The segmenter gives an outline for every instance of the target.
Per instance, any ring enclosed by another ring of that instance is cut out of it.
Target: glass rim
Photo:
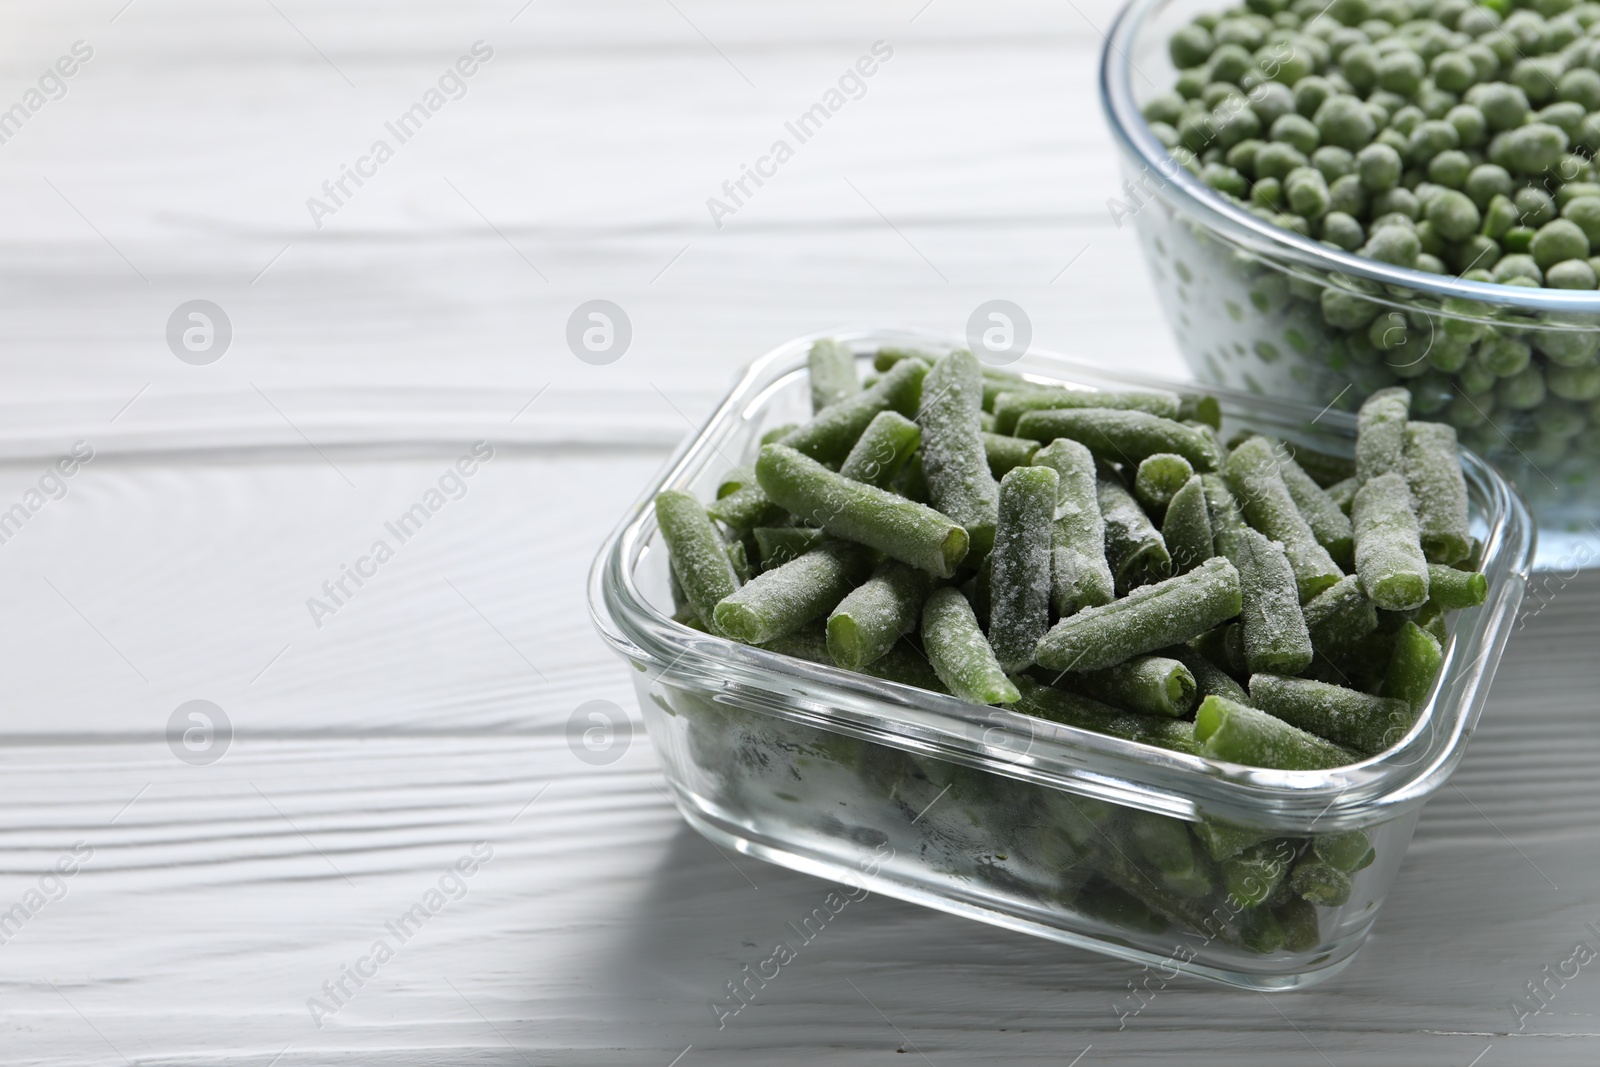
[[[1550,312],[1600,315],[1600,290],[1566,290],[1514,286],[1472,281],[1388,264],[1329,247],[1294,232],[1276,226],[1225,200],[1182,166],[1156,138],[1135,101],[1131,78],[1137,72],[1128,56],[1150,17],[1178,0],[1132,0],[1121,8],[1102,46],[1099,79],[1100,97],[1113,137],[1124,151],[1166,182],[1153,194],[1233,243],[1261,255],[1326,274],[1344,275],[1387,286],[1397,286],[1443,299],[1456,298],[1529,312]],[[1585,323],[1528,323],[1528,328],[1582,327]]]
[[[1529,513],[1514,488],[1475,454],[1463,451],[1469,490],[1487,525],[1482,566],[1490,581],[1489,596],[1469,627],[1459,625],[1446,645],[1440,680],[1406,739],[1377,756],[1331,770],[1295,771],[1248,767],[1162,749],[799,659],[719,638],[676,623],[647,599],[634,574],[656,531],[652,499],[664,488],[686,489],[722,456],[722,445],[773,393],[802,373],[811,343],[828,337],[850,345],[859,357],[881,346],[965,348],[965,341],[929,331],[869,328],[816,333],[784,343],[750,365],[704,426],[685,441],[604,542],[588,574],[590,618],[605,641],[640,670],[718,691],[729,706],[756,705],[764,712],[1021,779],[1181,817],[1208,815],[1304,832],[1368,825],[1419,804],[1444,782],[1462,756],[1521,599],[1535,537]],[[1353,441],[1354,417],[1288,401],[1146,376],[1118,373],[1033,348],[1012,369],[1034,378],[1087,388],[1140,387],[1213,395],[1230,411],[1260,411],[1292,441],[1294,425],[1324,426]],[[1019,756],[1014,747],[1019,736],[1028,742]]]

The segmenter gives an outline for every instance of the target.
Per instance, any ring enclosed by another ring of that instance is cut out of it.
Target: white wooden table
[[[0,1061],[9,1064],[608,1064],[1011,1063],[1593,1064],[1600,1055],[1600,974],[1584,969],[1518,1032],[1508,1002],[1600,925],[1600,730],[1596,726],[1600,582],[1588,574],[1560,587],[1514,641],[1466,764],[1424,813],[1399,883],[1363,956],[1327,986],[1273,999],[1180,981],[1121,1029],[1113,1007],[1137,968],[878,897],[853,908],[758,1004],[719,1032],[706,1004],[825,884],[717,850],[684,828],[663,796],[647,737],[605,767],[579,762],[565,744],[566,719],[587,699],[633,704],[625,674],[587,625],[582,579],[599,540],[742,364],[788,336],[847,323],[894,322],[960,331],[977,302],[1002,296],[1027,309],[1039,347],[1182,374],[1132,239],[1103,209],[1118,183],[1092,86],[1108,1],[763,5],[697,0],[310,3],[306,0],[67,0],[4,7],[0,108],[21,100],[78,40],[94,52],[1,146],[0,511],[19,501],[77,440],[95,455],[0,546],[0,911],[0,1002]],[[706,205],[880,40],[894,51],[853,98],[717,228]],[[567,348],[567,317],[592,298],[621,305],[634,333],[620,360],[591,366]],[[165,331],[176,307],[200,298],[222,307],[234,334],[222,358],[198,366],[175,358]],[[220,760],[184,762],[168,743],[168,720],[194,699],[222,708],[233,734]],[[494,52],[404,145],[385,130],[479,40]],[[495,450],[411,537],[387,532],[480,439]],[[317,227],[305,202],[387,136],[395,151]],[[370,950],[416,904],[439,906],[380,966]],[[359,564],[371,574],[333,604],[321,587]],[[392,559],[358,564],[377,540],[395,541]]]

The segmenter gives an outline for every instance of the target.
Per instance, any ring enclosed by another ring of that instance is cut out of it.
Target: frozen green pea
[[[828,538],[827,532],[819,528],[790,526],[774,527],[755,527],[752,532],[758,547],[761,567],[764,571],[773,569],[818,547]]]
[[[920,430],[916,423],[895,411],[884,411],[874,417],[841,464],[839,472],[843,477],[884,488],[890,484],[920,443]]]
[[[1252,188],[1250,198],[1252,203],[1262,208],[1274,208],[1282,202],[1282,187],[1279,179],[1271,177],[1257,178]],[[1269,221],[1274,217],[1269,215]]]
[[[1377,124],[1360,100],[1353,96],[1340,94],[1330,97],[1319,106],[1313,118],[1322,143],[1334,145],[1352,152],[1358,152],[1370,143],[1377,129]]]
[[[844,478],[785,445],[763,446],[756,467],[761,487],[772,499],[790,511],[843,538],[873,547],[893,558],[948,579],[966,555],[970,541],[964,529],[939,512],[881,489]]]
[[[1519,213],[1519,225],[1524,228],[1531,228],[1536,230],[1557,217],[1558,209],[1553,197],[1544,189],[1529,185],[1525,185],[1515,191],[1512,198]]]
[[[1337,146],[1327,145],[1316,148],[1310,154],[1311,164],[1322,173],[1330,185],[1341,178],[1355,175],[1356,167],[1354,155],[1348,150]]]
[[[1460,104],[1449,109],[1445,114],[1444,120],[1455,129],[1459,146],[1468,151],[1480,148],[1486,143],[1488,136],[1487,122],[1479,109],[1469,104]]]
[[[1273,122],[1269,134],[1271,140],[1288,144],[1307,156],[1311,155],[1320,145],[1320,135],[1316,126],[1311,120],[1293,113],[1281,116]]]
[[[1075,440],[1057,439],[1036,454],[1034,463],[1057,471],[1058,492],[1052,528],[1052,600],[1058,615],[1067,616],[1082,608],[1109,603],[1115,596],[1115,582],[1106,558],[1105,524],[1099,508],[1096,467],[1091,452]]]
[[[1055,509],[1059,479],[1056,470],[1046,466],[1023,466],[1008,472],[1000,482],[998,522],[991,562],[991,605],[989,635],[996,657],[1005,669],[1014,673],[1032,665],[1034,650],[1049,626],[1052,571],[1052,519]]]
[[[1407,620],[1393,638],[1393,649],[1385,675],[1383,690],[1386,697],[1402,703],[1411,711],[1419,711],[1425,704],[1442,664],[1441,642],[1412,622]],[[1390,742],[1398,740],[1403,731],[1396,731]],[[1405,717],[1405,727],[1409,730],[1411,715]]]
[[[1408,422],[1411,396],[1405,388],[1394,387],[1375,392],[1363,402],[1359,412],[1356,448],[1356,474],[1364,482],[1381,474],[1402,469],[1406,426]]]
[[[1463,151],[1453,149],[1439,152],[1427,164],[1427,174],[1429,181],[1450,189],[1458,190],[1463,187],[1473,167],[1472,159]]]
[[[1255,707],[1302,730],[1365,755],[1377,755],[1401,739],[1412,724],[1412,707],[1403,700],[1375,696],[1343,686],[1273,673],[1259,673],[1251,677],[1249,689]]]
[[[1364,592],[1381,609],[1401,611],[1420,607],[1428,598],[1428,578],[1427,562],[1420,545],[1420,534],[1407,483],[1403,474],[1392,470],[1367,479],[1357,493],[1352,508],[1355,564]]]
[[[1580,230],[1587,239],[1589,248],[1593,248],[1600,239],[1600,196],[1591,196],[1570,200],[1561,210],[1562,216]]]
[[[1163,452],[1179,454],[1198,471],[1216,470],[1219,458],[1215,444],[1207,434],[1175,421],[1139,411],[1098,408],[1028,411],[1017,420],[1015,435],[1046,442],[1062,437],[1081,442],[1098,457],[1112,462],[1135,465],[1147,456]]]
[[[1491,195],[1488,205],[1483,209],[1483,220],[1480,231],[1484,235],[1495,239],[1502,236],[1518,225],[1520,214],[1513,201],[1505,194],[1496,192]],[[1494,169],[1503,172],[1502,168]]]
[[[1356,172],[1364,189],[1374,194],[1394,188],[1399,180],[1403,167],[1400,155],[1394,148],[1384,144],[1368,144],[1356,153]]]
[[[1169,40],[1168,47],[1169,55],[1174,65],[1180,69],[1196,67],[1205,62],[1210,56],[1215,45],[1210,33],[1202,26],[1191,23],[1175,32]]]
[[[1411,190],[1403,187],[1396,187],[1373,195],[1370,205],[1373,223],[1368,230],[1380,229],[1380,220],[1386,216],[1415,220],[1421,215],[1421,206],[1419,200]]]
[[[1300,600],[1293,571],[1282,545],[1253,530],[1246,530],[1237,543],[1232,557],[1240,576],[1242,599],[1240,622],[1246,665],[1249,672],[1270,671],[1296,673],[1308,667],[1312,658],[1312,643],[1300,610]]]
[[[1140,462],[1134,481],[1135,494],[1142,503],[1153,509],[1165,508],[1177,491],[1189,482],[1194,472],[1189,462],[1181,456],[1169,453],[1158,453],[1147,457]]]
[[[1589,264],[1579,259],[1571,259],[1556,264],[1547,270],[1545,276],[1547,288],[1575,290],[1592,290],[1596,288],[1596,273]]]
[[[878,414],[892,409],[908,417],[916,412],[920,398],[923,379],[929,367],[919,359],[909,358],[898,362],[873,386],[830,405],[815,416],[812,421],[794,430],[781,440],[784,445],[820,462],[842,462],[858,439]]]
[[[1172,573],[1177,574],[1186,573],[1213,556],[1215,551],[1209,515],[1201,478],[1197,475],[1192,477],[1172,497],[1167,506],[1161,530],[1171,561]]]
[[[1251,89],[1247,94],[1250,106],[1265,128],[1269,128],[1276,119],[1296,110],[1294,91],[1280,82],[1265,81]]]
[[[847,346],[831,339],[822,339],[814,343],[808,355],[808,366],[813,412],[818,413],[828,407],[861,391],[853,354]]]
[[[1132,590],[1127,596],[1103,606],[1088,608],[1055,624],[1037,646],[1035,660],[1049,669],[1083,671],[1108,668],[1138,655],[1189,640],[1238,614],[1242,603],[1238,571],[1225,558],[1217,557],[1182,575]]]
[[[1023,680],[1020,685],[1022,695],[1014,710],[1043,719],[1076,728],[1090,730],[1127,740],[1195,755],[1199,749],[1193,737],[1193,723],[1140,713],[1126,713],[1086,696]]]
[[[1535,286],[1543,285],[1543,273],[1530,255],[1514,253],[1502,257],[1491,270],[1491,275],[1494,281],[1501,284],[1513,284],[1515,279],[1525,279]],[[1512,242],[1503,239],[1503,246],[1512,247]]]
[[[1295,213],[1309,219],[1320,218],[1329,208],[1331,200],[1327,184],[1321,172],[1311,166],[1294,168],[1283,180],[1283,191],[1290,207]]]
[[[1481,111],[1491,131],[1502,131],[1520,127],[1530,113],[1530,105],[1524,92],[1516,86],[1502,82],[1489,82],[1474,86],[1466,92],[1465,101]]]
[[[916,416],[922,435],[923,470],[933,507],[965,528],[976,551],[987,552],[993,541],[999,488],[990,472],[979,423],[982,399],[982,373],[977,359],[971,352],[956,350],[941,358],[926,374],[921,407]]]
[[[1353,174],[1348,174],[1332,180],[1329,184],[1329,196],[1330,212],[1340,212],[1354,219],[1365,214],[1367,206],[1367,195],[1361,185],[1359,177]]]
[[[1557,95],[1560,100],[1575,102],[1586,111],[1600,110],[1600,74],[1592,69],[1580,67],[1576,69],[1571,69],[1562,74],[1557,82]]]
[[[1269,714],[1218,696],[1209,696],[1200,704],[1195,721],[1195,739],[1200,742],[1202,754],[1211,758],[1252,766],[1291,770],[1319,770],[1346,765],[1358,761],[1356,753],[1291,725]]]
[[[1349,214],[1342,211],[1331,211],[1322,218],[1322,239],[1331,243],[1347,251],[1353,251],[1361,246],[1365,240],[1365,233],[1360,223]]]
[[[1200,173],[1201,180],[1208,186],[1220,192],[1242,198],[1249,192],[1250,184],[1247,178],[1231,167],[1221,163],[1212,162],[1205,164]]]
[[[1300,512],[1281,474],[1282,445],[1264,437],[1254,437],[1240,444],[1230,455],[1227,470],[1228,482],[1244,516],[1252,527],[1283,546],[1295,577],[1299,600],[1306,601],[1338,580],[1342,573]],[[1219,547],[1230,554],[1235,550],[1219,541]]]
[[[1027,412],[1034,411],[1081,408],[1102,408],[1141,411],[1168,419],[1178,419],[1181,408],[1181,399],[1177,394],[1165,391],[1102,391],[1082,389],[1040,388],[1024,391],[1002,392],[996,396],[993,407],[996,418],[996,433],[1015,434],[1018,419]]]
[[[1600,397],[1600,364],[1577,367],[1552,366],[1548,369],[1546,380],[1549,391],[1556,396],[1564,399],[1576,401],[1592,400]]]
[[[1456,431],[1446,423],[1411,421],[1406,426],[1403,467],[1415,509],[1422,548],[1426,557],[1433,563],[1452,563],[1465,559],[1471,548],[1468,515],[1467,491],[1460,463]]]
[[[1543,373],[1538,366],[1530,365],[1514,375],[1501,379],[1496,388],[1497,404],[1514,411],[1526,411],[1538,407],[1544,399],[1547,391]]]
[[[673,490],[658,493],[655,503],[656,520],[667,548],[672,573],[688,604],[702,620],[713,620],[713,610],[719,602],[739,589],[741,581],[726,551],[726,544],[716,530],[701,503],[693,495]]]
[[[1270,179],[1284,180],[1295,169],[1307,166],[1308,162],[1306,155],[1290,144],[1278,142],[1269,142],[1256,152],[1254,163],[1257,180]]]
[[[1557,218],[1541,226],[1534,236],[1530,250],[1535,262],[1543,271],[1563,261],[1587,257],[1589,250],[1589,240],[1583,230],[1571,219]]]
[[[888,654],[901,637],[917,629],[923,602],[931,589],[931,579],[926,573],[891,560],[879,564],[869,579],[851,591],[833,608],[826,625],[827,649],[833,662],[846,669],[858,670]]]
[[[1468,195],[1453,189],[1442,189],[1430,199],[1425,208],[1425,217],[1444,240],[1459,241],[1478,231],[1481,221],[1479,210]]]
[[[794,630],[828,613],[864,576],[869,565],[869,555],[863,546],[841,542],[830,542],[775,569],[766,571],[717,603],[712,617],[718,630],[736,640],[751,644],[760,644]]]
[[[1171,574],[1171,558],[1160,533],[1134,498],[1121,483],[1103,476],[1097,483],[1097,499],[1105,530],[1105,555],[1119,593],[1166,578]]]
[[[951,586],[935,590],[928,598],[922,610],[921,632],[924,649],[937,675],[954,696],[975,704],[1011,704],[1021,699],[1016,686],[1006,677],[965,596]]]
[[[1369,234],[1367,242],[1359,252],[1366,257],[1400,266],[1411,266],[1421,251],[1421,242],[1415,231],[1401,226],[1391,225],[1374,230]]]

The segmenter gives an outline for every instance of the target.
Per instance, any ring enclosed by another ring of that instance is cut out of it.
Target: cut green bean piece
[[[923,350],[904,348],[893,346],[884,346],[875,353],[873,364],[875,370],[880,373],[887,372],[900,362],[909,359],[919,359],[931,365],[937,357],[933,354]]]
[[[1109,604],[1115,597],[1115,582],[1106,559],[1105,527],[1098,500],[1097,477],[1093,455],[1081,443],[1060,438],[1037,452],[1033,464],[1050,467],[1058,473],[1058,491],[1052,531],[1052,600],[1058,615],[1067,616],[1085,607]]]
[[[1134,480],[1134,490],[1137,497],[1147,508],[1157,509],[1166,508],[1176,493],[1188,483],[1194,472],[1188,461],[1181,456],[1169,453],[1158,453],[1147,457],[1139,463]]]
[[[1022,683],[1023,695],[1014,710],[1061,724],[1192,755],[1198,754],[1198,746],[1193,737],[1193,724],[1185,721],[1133,713],[1124,713],[1090,698],[1026,681]]]
[[[1379,389],[1365,400],[1359,411],[1356,447],[1356,475],[1363,484],[1386,473],[1404,473],[1404,454],[1411,399],[1410,391],[1402,387]]]
[[[1182,405],[1177,394],[1155,391],[1129,391],[1123,392],[1047,387],[1033,387],[1015,392],[1002,392],[995,399],[993,405],[998,432],[1013,433],[1021,416],[1032,411],[1091,408],[1140,411],[1175,421],[1179,419]]]
[[[1128,596],[1106,605],[1088,608],[1057,623],[1040,641],[1034,657],[1041,666],[1057,670],[1089,671],[1112,667],[1130,658],[1191,639],[1239,613],[1241,602],[1239,575],[1230,562],[1218,556],[1186,574],[1134,590]]]
[[[1351,511],[1355,494],[1361,484],[1358,479],[1351,477],[1330,485],[1325,491],[1330,499],[1347,517]]]
[[[1332,657],[1344,654],[1354,648],[1359,641],[1377,628],[1378,620],[1375,607],[1362,590],[1357,575],[1349,575],[1305,604],[1302,613],[1314,648],[1325,655]]]
[[[1080,441],[1098,457],[1111,462],[1135,466],[1146,457],[1159,453],[1172,453],[1182,456],[1197,471],[1215,471],[1219,463],[1218,451],[1210,435],[1175,421],[1144,412],[1103,408],[1036,410],[1023,414],[1016,424],[1015,435],[1046,442],[1060,437]]]
[[[1367,480],[1357,492],[1352,510],[1355,564],[1364,592],[1379,608],[1397,611],[1419,608],[1428,599],[1429,585],[1428,565],[1420,544],[1418,525],[1406,480],[1402,474],[1391,472]]]
[[[911,454],[891,485],[892,490],[898,495],[915,502],[926,503],[928,499],[928,489],[922,465],[922,455],[920,448]]]
[[[1466,486],[1461,466],[1455,428],[1447,424],[1427,422],[1409,422],[1406,428],[1404,468],[1417,518],[1421,546],[1428,561],[1440,564],[1451,564],[1467,558],[1472,548]]]
[[[1350,567],[1353,542],[1351,524],[1347,515],[1333,498],[1289,455],[1285,453],[1279,465],[1279,471],[1291,498],[1318,542],[1341,567]]]
[[[1251,703],[1247,691],[1227,673],[1190,645],[1179,644],[1160,650],[1159,654],[1179,661],[1188,669],[1195,682],[1197,702],[1211,695],[1219,695],[1246,705]]]
[[[736,490],[712,503],[706,510],[710,517],[739,533],[744,533],[758,526],[773,526],[785,519],[784,509],[773,501],[762,489],[759,484],[750,484]]]
[[[1386,696],[1404,703],[1411,710],[1419,711],[1424,705],[1438,675],[1442,661],[1441,645],[1437,639],[1413,622],[1406,622],[1394,637],[1394,647],[1385,676],[1383,691]]]
[[[1291,887],[1305,900],[1314,905],[1329,907],[1339,907],[1348,902],[1351,889],[1351,877],[1337,868],[1313,859],[1303,859],[1294,869],[1290,877]]]
[[[833,404],[819,413],[808,423],[796,429],[782,439],[781,443],[813,459],[823,462],[842,462],[870,423],[880,412],[892,409],[907,417],[914,415],[920,402],[923,379],[927,372],[927,364],[915,359],[908,359],[898,363],[873,386]]]
[[[1229,456],[1227,477],[1241,511],[1250,525],[1269,538],[1282,544],[1295,576],[1299,599],[1304,602],[1338,581],[1343,575],[1327,550],[1321,545],[1295,503],[1280,473],[1280,456],[1270,438],[1254,437],[1240,444]]]
[[[1230,554],[1234,544],[1247,525],[1224,475],[1216,472],[1200,475],[1214,540],[1215,551],[1225,556]]]
[[[894,411],[883,411],[874,417],[850,451],[838,471],[843,477],[886,489],[919,445],[921,434],[916,423]]]
[[[1172,571],[1172,561],[1161,535],[1139,504],[1121,483],[1103,476],[1097,483],[1097,500],[1105,531],[1105,556],[1119,594],[1169,577]]]
[[[762,489],[775,501],[801,517],[814,522],[839,537],[873,547],[891,557],[944,578],[952,577],[956,567],[968,552],[967,531],[937,511],[869,485],[851,481],[784,445],[763,446],[756,467]]]
[[[975,704],[1010,704],[1020,699],[1020,693],[1001,668],[966,598],[955,588],[944,587],[932,592],[922,610],[921,631],[923,647],[934,670],[951,693],[961,699]]]
[[[1400,740],[1412,724],[1412,710],[1404,701],[1378,697],[1360,691],[1309,679],[1262,673],[1250,678],[1250,693],[1257,708],[1295,727],[1366,755],[1376,755]]]
[[[1206,503],[1201,475],[1194,475],[1171,499],[1167,506],[1161,530],[1162,538],[1169,553],[1173,574],[1181,574],[1193,569],[1215,554],[1209,511]]]
[[[808,355],[808,366],[813,412],[817,413],[861,391],[853,355],[847,346],[831,339],[823,339],[814,343]]]
[[[1313,851],[1319,860],[1345,872],[1352,872],[1361,868],[1365,859],[1373,850],[1367,834],[1361,830],[1352,830],[1346,832],[1322,835],[1313,839]]]
[[[1105,670],[1066,676],[1067,683],[1083,694],[1133,712],[1179,718],[1188,715],[1197,704],[1197,683],[1195,677],[1183,663],[1175,659],[1157,655],[1142,655]]]
[[[785,423],[774,427],[763,433],[759,440],[758,444],[763,445],[779,441],[799,428],[796,423]]]
[[[1202,817],[1201,821],[1193,824],[1191,828],[1196,837],[1205,847],[1212,859],[1220,862],[1238,854],[1251,847],[1272,839],[1274,835],[1270,832],[1237,825],[1212,817]]]
[[[1294,574],[1282,546],[1253,529],[1247,529],[1238,541],[1233,559],[1240,575],[1242,594],[1240,625],[1246,669],[1251,675],[1262,671],[1293,674],[1304,670],[1311,662],[1313,654],[1312,642],[1301,612]]]
[[[740,589],[739,578],[726,552],[725,544],[698,499],[687,493],[668,489],[657,495],[655,503],[656,518],[669,554],[672,572],[680,584],[688,604],[703,621],[711,622],[716,604]]]
[[[716,499],[721,499],[739,490],[756,484],[754,469],[752,465],[742,465],[732,469],[718,482],[716,493]]]
[[[1289,865],[1279,848],[1279,842],[1270,840],[1249,847],[1222,862],[1224,883],[1228,894],[1237,905],[1243,907],[1255,907],[1266,902],[1289,872]]]
[[[728,542],[725,547],[726,554],[736,573],[741,583],[747,583],[754,577],[755,571],[750,560],[746,542],[742,540]]]
[[[1212,695],[1201,703],[1196,715],[1195,736],[1202,746],[1202,754],[1208,757],[1249,766],[1290,770],[1326,769],[1356,762],[1360,758],[1356,753],[1293,726],[1265,712]]]
[[[1055,509],[1059,477],[1054,469],[1043,466],[1023,466],[1008,472],[1001,481],[994,548],[991,556],[989,637],[997,658],[1005,670],[1015,673],[1031,665],[1038,641],[1048,629],[1052,573],[1052,519]]]
[[[1288,455],[1320,486],[1329,489],[1335,484],[1355,476],[1356,468],[1354,458],[1336,455],[1295,444],[1286,444]]]
[[[947,692],[922,654],[906,641],[902,640],[894,645],[889,652],[859,669],[860,673],[873,677],[939,693]],[[826,633],[819,620],[786,634],[781,635],[759,645],[763,649],[832,667],[836,665],[828,649]]]
[[[967,529],[974,551],[986,554],[992,546],[998,505],[998,486],[989,471],[979,420],[982,393],[980,364],[971,352],[956,350],[941,358],[924,379],[922,404],[916,418],[922,432],[923,469],[933,507]]]
[[[1291,952],[1303,954],[1313,952],[1321,943],[1318,917],[1315,906],[1309,901],[1296,898],[1272,909],[1272,915],[1277,921],[1283,933],[1283,947]]]
[[[1461,610],[1483,604],[1487,594],[1487,577],[1481,572],[1460,570],[1431,563],[1429,567],[1429,599],[1445,611]]]
[[[758,527],[751,531],[757,543],[762,570],[772,570],[820,546],[828,537],[826,531],[811,527],[792,527]]]
[[[1195,421],[1208,425],[1214,430],[1220,430],[1222,414],[1220,404],[1216,397],[1206,394],[1192,395],[1181,396],[1178,413],[1174,417],[1181,421]],[[1154,411],[1155,414],[1164,414],[1160,411]]]
[[[984,431],[981,435],[990,474],[997,479],[1002,478],[1010,471],[1018,467],[1029,465],[1040,447],[1038,442],[1027,439],[1012,437]]]
[[[1234,621],[1198,635],[1190,643],[1197,651],[1220,669],[1237,679],[1243,679],[1249,677],[1245,659],[1241,626]]]
[[[1206,866],[1196,862],[1195,848],[1185,823],[1175,818],[1127,808],[1123,814],[1128,836],[1140,857],[1159,872],[1161,881],[1167,888],[1186,896],[1196,897],[1208,894],[1212,888],[1210,873]]]
[[[903,635],[913,632],[918,626],[922,604],[932,586],[932,578],[922,571],[891,559],[878,565],[869,579],[853,590],[833,609],[826,626],[828,650],[834,662],[847,669],[858,670],[888,653]]]
[[[759,644],[794,630],[829,612],[864,576],[870,564],[868,553],[859,545],[831,541],[797,559],[762,574],[717,604],[712,615],[716,627],[729,637],[750,644]]]

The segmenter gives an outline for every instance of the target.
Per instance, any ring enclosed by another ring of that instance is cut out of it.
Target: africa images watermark
[[[75,441],[71,450],[46,468],[37,481],[37,488],[31,487],[23,492],[19,501],[0,512],[0,545],[8,544],[34,516],[50,502],[64,499],[69,493],[68,481],[95,458],[94,448],[84,440]]]
[[[1565,957],[1542,967],[1539,978],[1529,980],[1523,984],[1528,996],[1524,999],[1509,999],[1507,1003],[1518,1033],[1525,1029],[1528,1018],[1544,1013],[1569,982],[1577,978],[1584,967],[1600,957],[1600,951],[1593,946],[1600,945],[1600,929],[1591,921],[1584,923],[1585,930],[1596,939],[1593,943],[1579,940]]]
[[[798,146],[806,143],[851,100],[860,100],[867,94],[867,80],[877,73],[881,64],[888,62],[894,55],[893,47],[880,39],[872,44],[869,54],[864,54],[840,75],[835,87],[830,87],[819,100],[794,119],[783,124],[796,143],[781,137],[773,142],[767,153],[757,158],[754,165],[741,164],[741,174],[722,183],[723,199],[715,196],[707,198],[706,207],[717,230],[755,195],[751,183],[758,189],[777,174],[780,167],[794,158]]]
[[[789,922],[784,925],[793,933],[797,945],[785,939],[777,942],[770,955],[758,962],[753,971],[750,964],[741,965],[741,976],[726,983],[728,996],[721,1001],[708,1001],[708,1007],[720,1030],[725,1028],[728,1020],[736,1016],[757,998],[758,993],[780,976],[783,967],[798,958],[799,950],[817,937],[832,919],[842,913],[849,903],[865,900],[870,894],[852,875],[846,875],[843,888],[831,890],[824,896],[822,903],[801,919],[799,925]],[[881,865],[896,855],[893,846],[885,841],[878,845],[872,855],[860,861],[859,868],[869,878],[875,876]]]
[[[35,887],[24,893],[21,900],[0,911],[0,945],[8,944],[21,929],[48,906],[65,898],[68,892],[67,880],[75,876],[83,865],[93,858],[95,849],[86,842],[81,840],[74,843],[71,849],[57,859],[52,869],[40,876]]]
[[[367,552],[352,563],[340,565],[340,573],[322,584],[323,599],[316,596],[306,598],[306,606],[315,628],[322,629],[326,617],[337,614],[371,578],[376,577],[382,565],[394,558],[397,548],[411,540],[429,520],[451,502],[463,499],[469,491],[468,480],[478,472],[480,461],[485,464],[494,458],[494,447],[486,441],[478,441],[437,479],[437,484],[424,492],[418,501],[383,526],[395,543],[384,537],[376,539]]]
[[[30,119],[49,103],[64,98],[68,93],[67,79],[72,78],[94,55],[93,47],[80,39],[71,45],[69,54],[61,56],[37,78],[37,86],[26,89],[19,101],[0,112],[0,144],[8,143]]]
[[[470,890],[466,880],[475,876],[494,856],[494,848],[488,841],[477,841],[437,878],[436,885],[395,919],[383,923],[387,936],[375,939],[368,953],[349,964],[342,964],[337,974],[323,983],[320,996],[308,997],[306,1005],[316,1026],[321,1029],[326,1019],[336,1014],[398,954],[399,949],[412,940],[431,919],[445,910],[448,905],[464,899]]]
[[[392,121],[385,122],[384,129],[394,140],[394,146],[383,136],[372,142],[367,154],[358,157],[353,165],[341,163],[339,175],[322,183],[323,197],[312,196],[307,199],[306,206],[317,229],[323,228],[325,218],[337,214],[366,182],[378,175],[378,168],[394,158],[398,147],[412,139],[430,119],[451,101],[463,99],[468,93],[467,81],[494,57],[494,49],[483,40],[473,42],[469,54],[462,55],[437,78],[436,87],[429,87],[421,97]]]

